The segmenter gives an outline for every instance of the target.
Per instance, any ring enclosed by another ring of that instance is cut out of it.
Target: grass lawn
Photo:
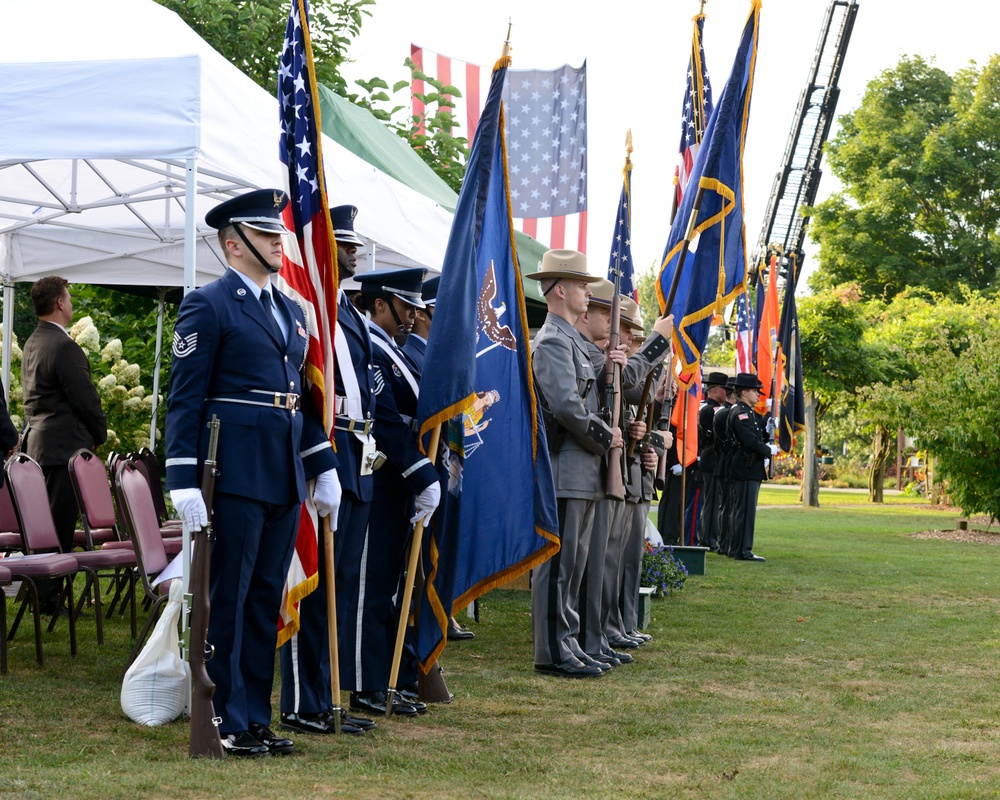
[[[767,564],[740,563],[710,554],[706,576],[690,578],[683,592],[653,603],[652,643],[638,650],[636,660],[595,681],[566,681],[532,671],[528,593],[498,590],[483,598],[476,640],[449,645],[442,660],[455,701],[415,721],[393,719],[362,739],[296,737],[298,755],[255,762],[188,760],[186,724],[141,729],[121,715],[118,676],[129,649],[126,621],[117,619],[106,629],[107,645],[95,646],[92,620],[81,620],[80,656],[70,660],[65,623],[46,639],[46,667],[35,667],[29,631],[21,631],[11,648],[9,674],[0,679],[0,798],[334,798],[783,798],[1000,798],[1000,721],[997,714],[996,667],[1000,651],[1000,550],[991,546],[911,538],[912,532],[954,526],[955,517],[922,504],[858,505],[823,492],[819,510],[793,506],[795,495],[766,489],[754,549],[767,557]]]

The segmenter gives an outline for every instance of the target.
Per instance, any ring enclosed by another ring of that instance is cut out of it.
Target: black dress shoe
[[[231,734],[221,737],[221,744],[227,754],[239,757],[256,757],[269,755],[270,751],[267,746],[262,743],[248,731],[244,731],[235,734]]]
[[[554,664],[535,664],[535,670],[546,674],[550,674],[570,678],[577,678],[600,677],[605,672],[601,668],[586,665],[575,659],[570,659]]]
[[[358,728],[364,731],[374,730],[377,727],[375,722],[365,717],[358,717],[347,714],[345,710],[340,708],[341,726],[348,725]],[[332,728],[334,726],[333,709],[329,709],[322,714],[324,718]]]
[[[383,691],[371,692],[350,693],[350,710],[385,716],[386,710],[387,692]],[[397,695],[393,697],[392,714],[409,717],[414,717],[418,715],[418,710]]]
[[[277,736],[274,731],[265,725],[257,723],[250,723],[250,732],[254,738],[258,740],[262,745],[266,747],[268,752],[272,754],[287,754],[293,752],[294,746],[292,740]]]
[[[447,635],[447,640],[449,641],[470,640],[475,638],[475,633],[463,627],[449,624]]]
[[[613,650],[607,650],[604,654],[618,660],[620,664],[634,663],[634,659],[630,654]]]
[[[608,641],[609,645],[616,650],[621,649],[633,649],[639,647],[638,641],[627,637],[619,637]]]
[[[588,654],[577,655],[577,659],[587,666],[593,667],[597,667],[603,671],[609,671],[615,666],[607,662],[603,662],[596,659]]]
[[[609,665],[612,667],[620,666],[623,662],[616,657],[603,653],[592,657],[594,661]]]
[[[744,556],[740,557],[740,560],[758,562],[765,562],[766,560],[764,557],[756,555],[752,553],[748,556]]]
[[[397,694],[402,700],[415,708],[419,714],[423,714],[427,713],[427,705],[418,699],[418,692],[409,686],[397,689]]]
[[[307,714],[281,713],[281,727],[307,734],[327,735],[336,733],[336,728],[333,719],[325,714]],[[341,728],[341,733],[352,735],[362,735],[364,732],[362,728],[342,721]]]
[[[629,631],[626,635],[630,638],[639,639],[645,642],[648,642],[652,640],[652,636],[648,634],[641,632],[637,630]]]

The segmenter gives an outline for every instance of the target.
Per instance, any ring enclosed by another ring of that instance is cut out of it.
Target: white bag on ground
[[[163,725],[176,719],[183,713],[187,703],[189,664],[180,657],[178,623],[182,609],[183,593],[181,580],[171,583],[168,601],[146,644],[124,677],[121,693],[121,703],[124,713],[135,722],[149,726]]]
[[[645,538],[652,546],[663,546],[663,541],[662,537],[653,521],[647,517],[646,521]]]

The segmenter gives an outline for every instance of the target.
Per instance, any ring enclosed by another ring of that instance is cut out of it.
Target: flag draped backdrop
[[[509,186],[515,224],[526,234],[556,249],[569,248],[586,252],[587,226],[587,192],[586,67],[576,68],[566,65],[554,70],[508,70],[504,98],[509,160]],[[490,72],[486,68],[451,58],[411,44],[411,59],[421,72],[456,90],[454,94],[442,93],[455,107],[451,109],[456,125],[453,134],[473,142],[489,87]],[[426,82],[415,77],[412,86],[412,112],[421,122],[426,109],[419,96],[426,92]]]
[[[736,372],[751,373],[755,372],[754,361],[754,343],[753,339],[756,326],[754,308],[750,301],[749,292],[744,290],[737,297],[735,303],[735,324],[736,328],[735,349],[735,362]]]
[[[310,392],[323,417],[326,430],[332,437],[334,404],[327,399],[334,397],[334,360],[333,339],[337,305],[337,271],[335,242],[330,226],[321,150],[320,111],[308,27],[308,0],[293,0],[279,67],[278,93],[281,127],[279,154],[286,171],[286,187],[290,200],[283,213],[284,224],[294,235],[292,243],[286,242],[282,270],[275,282],[279,289],[297,301],[306,313],[309,337],[305,371]],[[303,503],[294,554],[285,586],[279,622],[279,646],[297,632],[299,625],[298,602],[318,586],[318,517],[310,499]]]
[[[429,335],[418,409],[422,445],[435,425],[443,425],[440,454],[446,485],[430,534],[426,596],[420,606],[418,656],[425,671],[434,662],[446,642],[445,631],[454,607],[461,607],[492,588],[514,578],[550,557],[559,549],[555,490],[531,372],[528,329],[520,273],[513,242],[501,95],[508,57],[495,66],[487,100],[474,140],[445,255],[433,324]]]
[[[743,221],[743,174],[742,161],[752,93],[761,0],[753,0],[730,75],[710,117],[703,141],[694,160],[690,179],[668,237],[657,287],[660,308],[673,315],[678,322],[675,334],[681,380],[697,371],[714,312],[720,311],[743,290],[746,259],[745,235]],[[690,249],[684,260],[674,300],[669,310],[665,308],[674,274],[680,263],[690,222],[692,222]]]

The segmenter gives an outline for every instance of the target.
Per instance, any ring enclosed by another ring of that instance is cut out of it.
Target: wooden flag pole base
[[[336,592],[333,532],[328,514],[323,520],[323,529],[325,553],[325,565],[327,581],[327,604],[329,659],[330,659],[332,708],[335,731],[338,735],[342,733],[341,724],[342,711],[341,706],[341,692],[339,668],[339,651],[337,635]]]
[[[395,696],[401,660],[417,568],[421,552],[424,524],[421,519],[415,525],[412,537],[401,609],[394,650],[387,695],[385,714],[387,718],[391,715]],[[428,457],[432,464],[436,461],[441,429],[440,424],[431,431],[428,449]]]

